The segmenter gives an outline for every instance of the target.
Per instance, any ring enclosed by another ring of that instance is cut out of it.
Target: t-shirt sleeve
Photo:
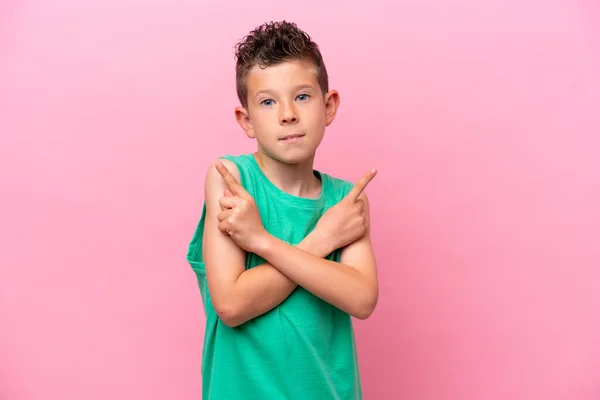
[[[202,254],[202,245],[203,241],[204,227],[206,212],[206,205],[204,204],[201,217],[188,248],[186,259],[194,271],[198,274],[205,275],[205,266]]]

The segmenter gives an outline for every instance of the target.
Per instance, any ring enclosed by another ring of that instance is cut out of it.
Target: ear
[[[331,90],[326,94],[324,99],[325,107],[325,118],[326,126],[329,126],[333,121],[336,115],[340,102],[340,98],[339,93],[335,90]]]
[[[237,121],[240,126],[244,131],[249,138],[254,139],[255,135],[251,120],[247,109],[242,107],[235,107],[235,116]]]

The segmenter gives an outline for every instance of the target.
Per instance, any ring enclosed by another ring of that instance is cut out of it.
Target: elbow
[[[367,306],[364,306],[359,309],[357,309],[353,316],[357,319],[361,320],[365,320],[369,318],[375,310],[375,306],[365,305]]]
[[[357,319],[362,320],[366,320],[371,316],[375,309],[378,301],[378,295],[377,290],[373,292],[368,294],[361,298],[359,302],[357,302],[356,306],[355,311],[352,315]]]
[[[232,303],[225,303],[223,304],[214,304],[214,308],[217,315],[220,320],[227,326],[233,328],[238,326],[245,322],[242,318],[238,307],[237,307]]]

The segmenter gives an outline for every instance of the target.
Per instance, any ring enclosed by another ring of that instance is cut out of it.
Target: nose
[[[297,113],[294,107],[288,104],[283,104],[281,108],[280,120],[280,124],[284,125],[292,123],[297,123],[299,118],[298,117]]]

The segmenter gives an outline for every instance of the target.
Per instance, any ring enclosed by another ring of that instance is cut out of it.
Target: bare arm
[[[266,263],[245,271],[246,251],[239,247],[229,236],[218,229],[219,222],[217,216],[221,211],[220,199],[227,187],[214,165],[209,168],[205,182],[206,215],[203,242],[203,253],[209,290],[214,307],[221,320],[228,326],[237,326],[269,311],[285,300],[298,285],[271,265]],[[329,242],[319,237],[319,231],[315,229],[296,247],[318,258],[324,258],[333,251]],[[227,160],[221,160],[238,180],[239,172],[234,164]]]
[[[364,200],[367,217],[367,232],[361,238],[342,250],[341,258],[339,263],[319,258],[303,250],[289,245],[268,234],[261,247],[255,252],[293,281],[318,297],[359,319],[366,319],[371,315],[378,301],[378,283],[376,263],[370,240],[368,202],[366,195],[361,194],[360,199]]]

